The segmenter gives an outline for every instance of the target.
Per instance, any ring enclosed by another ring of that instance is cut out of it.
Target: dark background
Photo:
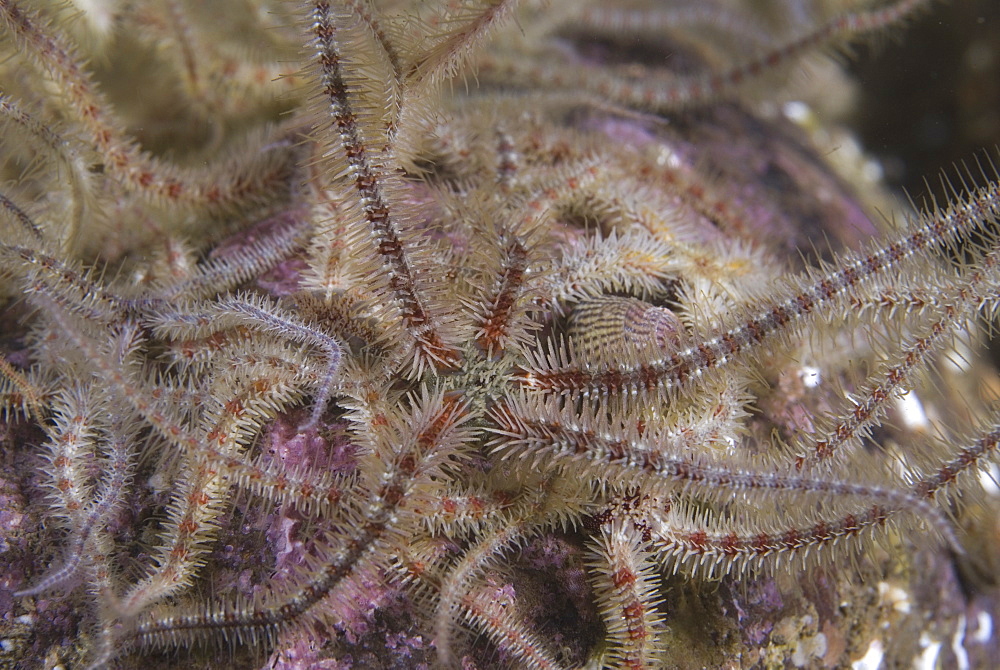
[[[998,147],[1000,143],[1000,0],[938,0],[909,25],[876,39],[874,44],[857,48],[850,66],[861,82],[861,95],[854,123],[867,150],[882,161],[890,187],[907,192],[918,204],[927,193],[926,179],[938,200],[947,199],[939,179],[943,173],[957,186],[956,174],[964,163],[980,183],[984,180],[975,159],[991,158],[1000,170]],[[982,161],[989,173],[994,170]]]

